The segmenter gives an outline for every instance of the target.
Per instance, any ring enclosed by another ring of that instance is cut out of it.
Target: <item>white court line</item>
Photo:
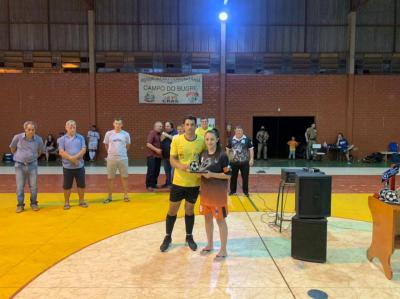
[[[388,167],[320,167],[319,169],[324,172],[328,175],[381,175]],[[273,175],[280,175],[282,167],[252,167],[250,170],[250,174]],[[62,167],[58,166],[39,166],[39,174],[49,174],[62,175]],[[85,166],[86,174],[106,174],[106,167],[102,166]],[[147,168],[146,166],[131,166],[128,170],[129,174],[146,174]],[[14,167],[10,166],[0,167],[0,175],[15,175]],[[304,167],[283,167],[288,168],[302,169]],[[161,172],[164,173],[162,166]]]
[[[319,170],[326,173],[328,175],[382,175],[383,172],[389,168],[385,167],[318,167]],[[297,169],[301,169],[304,167],[252,167],[250,173],[252,174],[259,173],[259,171],[265,171],[265,174],[269,174],[280,175],[281,173],[281,169],[284,168]]]

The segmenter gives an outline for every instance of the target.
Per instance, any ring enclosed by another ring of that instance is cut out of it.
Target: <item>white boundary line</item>
[[[320,167],[319,169],[329,175],[380,175],[388,168],[382,167]],[[281,175],[281,168],[288,168],[301,169],[304,167],[252,167],[250,170],[250,174],[270,175]],[[62,175],[62,167],[58,166],[39,166],[39,174],[47,174]],[[86,174],[92,175],[93,174],[107,174],[106,167],[102,166],[85,166]],[[132,166],[128,168],[129,174],[146,174],[147,168],[146,166]],[[0,175],[14,175],[15,171],[13,166],[4,166],[0,168]],[[164,173],[163,167],[161,167],[161,172]]]

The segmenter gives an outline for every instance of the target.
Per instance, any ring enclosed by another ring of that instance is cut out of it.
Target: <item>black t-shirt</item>
[[[166,137],[165,137],[163,141],[161,141],[162,157],[165,159],[169,159],[170,157],[170,151],[172,140]],[[177,130],[173,129],[172,131],[168,133],[169,135],[174,136],[178,134]]]
[[[227,207],[227,200],[228,180],[223,179],[211,178],[207,179],[201,176],[201,205],[208,205],[218,207]],[[200,158],[200,163],[204,168],[206,170],[216,173],[221,173],[230,174],[229,161],[228,156],[224,152],[216,153],[210,155],[207,150],[206,150],[201,153]]]
[[[201,153],[200,158],[200,162],[201,170],[207,170],[211,172],[218,173],[228,173],[229,171],[229,161],[228,157],[224,152],[216,153],[210,155],[207,150],[206,150]]]
[[[48,147],[55,147],[55,140],[52,139],[50,142],[47,138],[46,141],[45,146]]]
[[[238,139],[234,136],[235,137],[230,138],[228,143],[227,148],[231,149],[233,153],[232,160],[232,162],[244,162],[249,161],[249,149],[253,148],[252,140],[248,138],[244,135],[243,134],[242,138]]]

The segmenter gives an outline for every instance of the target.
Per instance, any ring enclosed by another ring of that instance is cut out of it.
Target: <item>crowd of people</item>
[[[47,162],[51,160],[56,160],[60,156],[59,153],[57,139],[65,135],[66,131],[59,133],[58,138],[55,138],[53,134],[49,133],[44,142],[44,149],[38,159],[44,157]],[[96,161],[96,158],[99,147],[100,134],[97,129],[96,125],[92,125],[86,136],[86,139],[88,147],[87,151],[85,154],[90,162]]]
[[[185,213],[186,241],[191,250],[196,250],[197,246],[192,234],[194,223],[194,207],[201,189],[200,212],[205,218],[205,228],[207,236],[207,244],[202,253],[213,252],[213,218],[215,218],[220,232],[221,248],[216,257],[224,257],[228,254],[226,248],[228,229],[225,219],[228,215],[227,196],[237,194],[238,176],[240,171],[243,194],[249,197],[249,179],[250,167],[254,165],[254,147],[251,139],[245,135],[242,127],[237,125],[230,136],[224,149],[221,143],[218,130],[209,126],[207,118],[202,118],[200,125],[197,129],[195,117],[188,116],[176,128],[171,121],[156,121],[146,138],[147,158],[146,188],[150,193],[160,188],[169,188],[169,207],[166,217],[166,235],[160,247],[161,252],[167,251],[172,241],[172,232],[181,202],[185,199]],[[68,211],[71,207],[70,198],[74,180],[76,182],[78,197],[78,205],[83,208],[87,208],[88,204],[85,200],[85,191],[86,183],[85,176],[84,155],[88,152],[90,161],[94,161],[99,150],[100,134],[93,125],[85,137],[77,132],[77,123],[69,119],[65,125],[65,132],[56,140],[50,133],[44,141],[36,133],[36,124],[30,120],[24,123],[24,132],[13,136],[10,147],[15,164],[17,203],[16,213],[24,212],[24,188],[27,181],[30,191],[30,205],[33,211],[39,211],[37,197],[38,159],[43,153],[48,161],[50,155],[58,155],[62,158],[63,176],[64,204],[63,208]],[[113,122],[113,129],[106,132],[103,142],[107,155],[106,159],[107,179],[107,196],[102,203],[108,204],[113,201],[113,190],[115,177],[119,173],[124,194],[123,201],[129,202],[128,174],[128,153],[131,143],[130,134],[123,129],[123,120],[116,117]],[[256,134],[258,159],[267,159],[267,143],[270,136],[263,125]],[[312,159],[317,137],[316,125],[312,124],[305,132],[306,148],[306,159]],[[350,163],[350,151],[354,148],[340,132],[335,145]],[[299,143],[294,136],[287,143],[289,150],[289,159],[295,159]],[[165,169],[165,183],[159,187],[158,182],[162,161]],[[200,166],[200,171],[191,171],[190,163],[197,160]]]
[[[305,140],[305,145],[304,158],[307,160],[316,160],[317,154],[322,152],[326,154],[331,150],[335,150],[345,157],[348,164],[351,164],[351,151],[355,149],[354,145],[349,144],[348,140],[344,137],[343,133],[338,133],[335,143],[329,144],[326,141],[321,144],[317,144],[317,138],[318,134],[315,122],[306,129],[304,136]],[[256,133],[257,149],[257,161],[262,159],[267,160],[268,142],[270,136],[265,126],[261,126],[259,131]],[[296,152],[300,155],[302,154],[297,151],[301,143],[296,140],[295,136],[292,136],[290,140],[287,142],[289,155],[288,156],[288,160],[296,160]]]
[[[160,247],[162,253],[168,249],[172,241],[172,232],[181,201],[185,200],[186,243],[194,251],[198,247],[192,235],[194,223],[194,207],[201,189],[200,212],[205,218],[205,228],[207,236],[207,245],[201,252],[205,254],[213,251],[213,218],[215,218],[220,232],[221,247],[217,255],[218,259],[227,256],[227,241],[228,229],[225,219],[228,214],[227,196],[236,194],[238,173],[241,172],[243,193],[249,197],[248,189],[249,169],[254,163],[254,151],[251,139],[244,135],[242,126],[235,126],[234,135],[230,138],[226,147],[222,147],[218,130],[209,126],[206,118],[201,119],[201,126],[196,129],[196,117],[189,116],[175,129],[173,122],[168,121],[164,123],[157,121],[147,136],[146,145],[148,151],[147,160],[146,189],[151,192],[158,188],[158,179],[162,160],[167,178],[163,186],[170,189],[170,204],[166,219],[166,235]],[[85,137],[77,132],[77,123],[73,120],[68,120],[65,125],[65,131],[56,141],[51,134],[44,141],[36,132],[36,124],[30,120],[23,124],[24,132],[13,136],[10,146],[15,164],[17,199],[17,214],[25,210],[24,187],[27,182],[30,192],[30,206],[33,211],[39,211],[37,198],[38,192],[38,159],[43,153],[47,156],[55,153],[61,157],[63,170],[64,210],[71,209],[70,197],[75,180],[78,196],[78,207],[87,208],[88,204],[85,200],[86,177],[83,157],[87,151],[91,161],[95,160],[101,136],[94,125]],[[124,195],[123,200],[129,203],[128,176],[128,152],[131,142],[130,134],[122,129],[123,123],[119,117],[113,120],[113,129],[106,132],[103,142],[107,153],[107,188],[108,194],[103,203],[107,204],[112,202],[113,187],[116,174],[120,174]],[[191,172],[190,163],[197,160],[202,167],[200,172]]]

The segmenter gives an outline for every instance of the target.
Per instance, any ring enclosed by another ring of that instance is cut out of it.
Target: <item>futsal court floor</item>
[[[228,250],[229,256],[225,259],[215,259],[216,251],[206,255],[191,251],[184,243],[185,234],[183,218],[179,218],[175,224],[172,249],[162,254],[158,249],[165,233],[164,219],[168,208],[168,193],[166,189],[151,193],[145,191],[145,167],[130,167],[129,186],[131,202],[123,202],[120,184],[117,177],[115,200],[107,205],[102,203],[106,195],[106,183],[105,168],[101,166],[87,166],[87,191],[86,198],[90,206],[86,210],[77,206],[77,195],[73,195],[71,210],[63,211],[62,176],[61,168],[56,166],[40,166],[39,171],[39,212],[32,212],[28,206],[22,214],[16,214],[15,181],[13,167],[1,166],[0,174],[0,298],[239,298],[325,298],[312,296],[325,293],[330,298],[400,298],[400,254],[396,253],[392,256],[393,280],[387,280],[379,263],[375,259],[371,264],[365,256],[371,241],[371,219],[367,202],[368,196],[381,189],[380,174],[387,168],[381,167],[322,167],[321,170],[333,176],[332,193],[332,217],[328,218],[328,235],[327,262],[323,264],[304,262],[290,257],[290,222],[284,222],[282,234],[272,225],[280,176],[280,167],[253,167],[250,179],[250,199],[240,194],[229,197],[229,214],[227,219],[229,231]],[[203,216],[197,216],[193,235],[201,250],[206,241]],[[285,216],[290,218],[294,211],[294,190],[290,190],[285,205]],[[215,224],[216,250],[219,246],[218,228]],[[163,174],[158,183],[165,182]],[[179,216],[184,216],[181,208]]]

